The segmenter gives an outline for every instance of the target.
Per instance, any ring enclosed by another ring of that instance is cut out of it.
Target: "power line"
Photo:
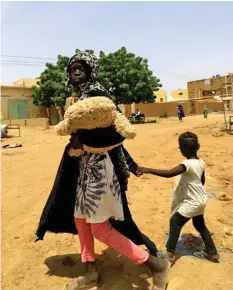
[[[0,57],[17,58],[33,59],[37,59],[40,60],[38,59],[43,60],[56,60],[58,59],[50,58],[51,57],[46,58],[38,57],[24,56],[7,55],[0,55]]]
[[[28,62],[19,60],[0,60],[1,63],[8,63],[8,62],[12,63],[16,63],[29,64],[45,64],[48,62],[42,62],[32,61]]]
[[[155,73],[158,75],[163,75],[176,78],[184,81],[188,81],[186,80],[190,78],[191,77],[186,76],[183,76],[176,75],[169,73]],[[185,79],[184,77],[185,77],[187,78]]]
[[[1,64],[6,65],[18,65],[25,66],[29,65],[36,66],[43,66],[44,68],[45,64],[40,64],[26,63],[21,63],[7,62],[1,62]]]
[[[27,62],[23,60],[0,60],[0,63],[6,65],[4,64],[11,65],[23,65],[21,66],[28,65],[41,66],[45,66],[46,64],[46,62],[33,61]],[[160,73],[158,72],[155,74],[159,75],[163,75],[174,78],[179,79],[185,81],[187,81],[187,79],[192,79],[188,76],[182,76],[169,73]],[[39,60],[49,60],[57,61],[57,59],[47,58],[28,57],[19,56],[1,55],[0,56],[3,57],[8,57],[19,58],[23,58]]]

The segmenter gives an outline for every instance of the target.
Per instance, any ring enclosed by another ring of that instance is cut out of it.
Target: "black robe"
[[[65,233],[78,234],[74,220],[74,211],[76,195],[76,188],[79,169],[77,159],[70,157],[67,153],[70,147],[70,143],[66,147],[60,163],[55,181],[51,192],[42,213],[38,228],[36,232],[37,240],[43,240],[44,236],[47,231],[55,233]],[[133,220],[129,209],[126,195],[127,185],[127,178],[125,178],[125,166],[120,161],[119,154],[123,153],[129,166],[132,166],[133,162],[134,162],[124,147],[122,146],[108,152],[114,167],[121,189],[121,193],[124,215],[124,221],[117,221],[110,218],[110,222],[114,228],[138,245],[145,245],[151,253],[152,255],[157,256],[157,249],[155,245],[148,237],[141,233]]]

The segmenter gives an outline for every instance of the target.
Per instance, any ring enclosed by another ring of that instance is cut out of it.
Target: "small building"
[[[37,85],[37,83],[39,80],[37,77],[36,79],[30,78],[25,78],[17,80],[12,83],[12,86],[23,87],[25,87],[32,88],[32,87]]]
[[[160,91],[155,91],[154,94],[156,97],[156,98],[155,102],[158,103],[166,103],[167,101],[167,91],[165,90],[158,90]]]
[[[33,105],[32,92],[32,87],[35,86],[38,80],[36,79],[22,79],[17,81],[16,81],[11,85],[5,85],[1,86],[1,116],[2,120],[16,120],[21,119],[23,120],[37,118],[43,118],[47,117],[46,108],[40,107]]]
[[[185,89],[179,89],[177,90],[173,90],[171,93],[173,101],[188,100],[188,91]]]

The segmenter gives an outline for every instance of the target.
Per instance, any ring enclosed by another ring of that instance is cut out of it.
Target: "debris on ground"
[[[222,194],[219,198],[220,201],[232,201],[232,197],[226,194]]]
[[[229,236],[233,236],[233,228],[231,227],[232,228],[228,227],[224,227],[223,230],[225,234]]]
[[[7,125],[5,125],[1,124],[1,138],[6,138],[7,136],[8,131],[7,130]]]
[[[207,197],[210,198],[217,198],[217,196],[216,192],[212,191],[208,191],[210,192],[207,192]]]
[[[217,133],[213,133],[212,136],[215,137],[223,137],[224,135],[224,133],[223,132],[219,132]]]
[[[16,144],[18,143],[14,144],[7,144],[2,146],[2,148],[6,149],[11,148],[23,147],[22,146],[22,144]]]

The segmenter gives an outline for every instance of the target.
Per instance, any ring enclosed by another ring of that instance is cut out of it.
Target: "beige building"
[[[32,88],[32,87],[37,85],[37,81],[38,83],[39,79],[28,78],[25,78],[17,80],[12,83],[12,86],[23,87],[27,87]]]
[[[221,95],[232,96],[232,92],[233,74],[229,73],[228,75],[224,76],[217,75],[210,78],[192,81],[191,81],[187,83],[188,93],[189,99],[194,99],[206,97],[215,97]]]
[[[154,94],[156,97],[156,98],[155,102],[158,103],[166,103],[167,101],[167,91],[165,90],[158,90],[160,91],[155,91]]]
[[[188,91],[185,89],[181,90],[181,89],[177,90],[173,90],[171,93],[173,101],[188,100]]]
[[[23,79],[15,82],[11,85],[7,86],[5,85],[1,86],[1,118],[4,120],[33,119],[31,118],[42,118],[47,116],[45,108],[40,107],[33,105],[32,94],[32,86],[36,85],[37,80],[33,79]]]
[[[193,81],[188,82],[187,86],[188,88],[188,95],[189,99],[200,99],[208,97],[213,98],[219,101],[223,101],[224,102],[225,110],[233,110],[233,73],[229,73],[228,75],[223,76],[217,75],[207,79],[204,79]]]

